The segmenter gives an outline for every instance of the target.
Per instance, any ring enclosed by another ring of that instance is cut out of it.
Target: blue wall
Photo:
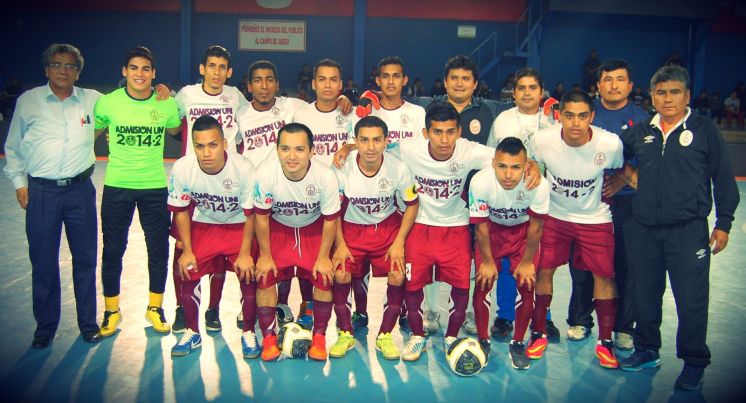
[[[706,43],[706,57],[704,83],[704,89],[711,91],[719,91],[722,98],[726,97],[735,86],[738,81],[742,81],[746,82],[746,34],[720,33],[710,33]]]

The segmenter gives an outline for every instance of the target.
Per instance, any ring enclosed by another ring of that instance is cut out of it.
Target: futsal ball
[[[486,356],[478,341],[472,338],[466,337],[457,339],[451,344],[446,353],[446,359],[451,370],[461,376],[471,376],[476,374],[481,371],[486,364]]]
[[[287,358],[301,358],[306,356],[312,341],[312,335],[310,331],[302,328],[297,322],[291,322],[282,326],[279,331],[278,338],[278,342],[280,350]]]

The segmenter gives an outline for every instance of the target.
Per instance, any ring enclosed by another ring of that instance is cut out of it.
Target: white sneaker
[[[615,332],[614,343],[617,349],[625,351],[632,350],[634,347],[633,336],[627,333],[623,332]]]
[[[449,347],[450,349],[451,344],[457,340],[457,337],[449,336],[443,338],[443,347],[444,351],[447,355],[448,352]]]
[[[462,327],[466,333],[473,335],[477,335],[477,328],[475,320],[475,317],[473,312],[467,312],[464,322],[462,325]]]
[[[401,356],[403,361],[415,361],[419,359],[422,352],[425,351],[426,345],[426,338],[422,336],[411,335],[410,339],[409,339],[405,345]]]
[[[572,326],[567,330],[567,335],[568,339],[574,341],[578,341],[583,340],[589,336],[591,332],[589,328],[582,326]]]
[[[439,314],[433,311],[429,310],[425,310],[423,314],[423,325],[425,333],[429,334],[437,332],[440,327],[439,320]]]

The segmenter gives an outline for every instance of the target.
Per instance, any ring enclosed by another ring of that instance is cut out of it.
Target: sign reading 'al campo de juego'
[[[306,26],[305,21],[291,20],[252,20],[244,19],[239,21],[239,50],[305,52],[306,36]]]

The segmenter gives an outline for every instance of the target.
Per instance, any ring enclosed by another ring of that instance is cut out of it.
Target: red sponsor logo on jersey
[[[191,199],[190,195],[184,194],[181,195],[181,200],[185,201],[189,201]]]

